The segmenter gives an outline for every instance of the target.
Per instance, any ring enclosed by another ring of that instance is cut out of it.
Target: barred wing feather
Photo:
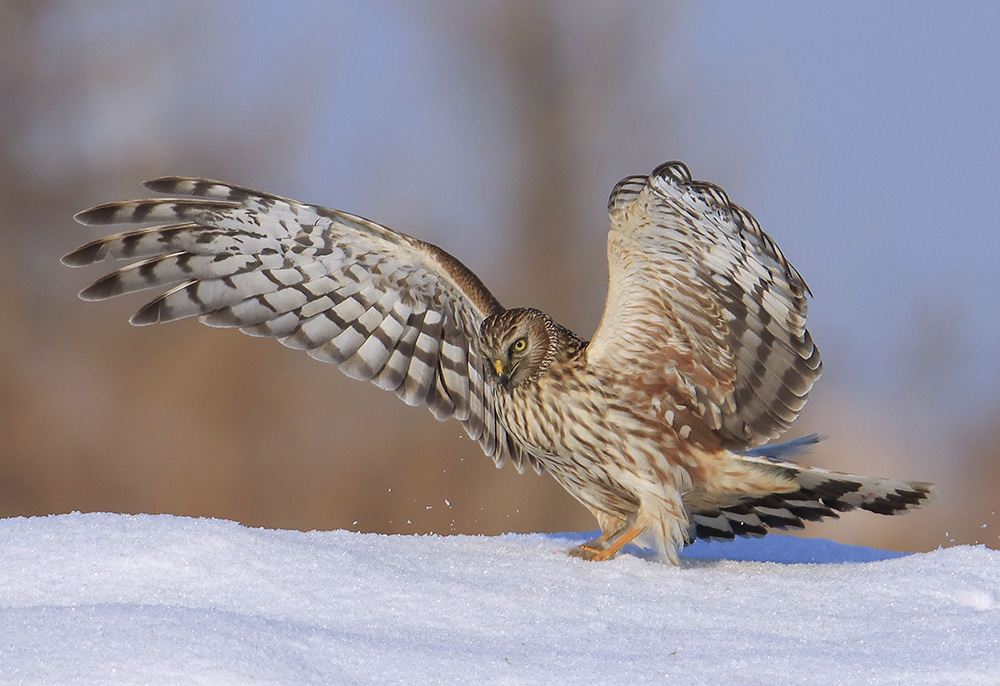
[[[614,188],[609,201],[611,224],[608,247],[609,289],[604,315],[588,350],[588,362],[643,378],[647,385],[686,393],[688,406],[716,433],[725,447],[738,451],[760,445],[784,431],[800,413],[808,393],[822,368],[818,351],[805,327],[808,289],[801,276],[747,211],[730,202],[724,191],[709,183],[694,181],[685,165],[672,161],[657,168],[651,175],[626,177]]]
[[[204,179],[165,177],[144,184],[147,189],[176,197],[105,203],[79,213],[75,218],[85,225],[156,224],[94,240],[62,258],[68,266],[86,266],[109,257],[140,260],[106,275],[80,293],[85,300],[99,300],[152,288],[169,287],[130,318],[135,326],[197,316],[209,326],[235,327],[250,335],[272,337],[321,361],[335,363],[347,375],[395,392],[408,405],[426,404],[438,419],[456,418],[499,466],[509,457],[520,472],[528,463],[540,467],[506,435],[496,416],[493,394],[477,344],[481,320],[503,308],[475,274],[442,249],[354,215]]]

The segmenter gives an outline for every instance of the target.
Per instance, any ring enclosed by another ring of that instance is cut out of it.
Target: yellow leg
[[[623,532],[619,530],[612,533],[604,533],[599,538],[571,549],[567,552],[570,556],[577,557],[591,561],[604,561],[613,557],[626,545],[635,539],[645,529],[634,525]],[[617,534],[617,538],[613,542],[609,543]]]

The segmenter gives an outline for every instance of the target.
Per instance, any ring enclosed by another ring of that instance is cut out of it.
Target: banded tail
[[[765,469],[798,485],[798,490],[746,498],[734,504],[710,509],[696,509],[689,512],[688,540],[731,541],[737,536],[762,537],[770,530],[803,529],[806,521],[816,521],[826,518],[839,518],[839,513],[860,509],[884,515],[896,515],[921,507],[935,494],[933,484],[880,478],[837,472],[791,462],[786,456],[798,454],[821,439],[813,435],[770,446],[765,446],[741,453],[737,459],[753,469]]]

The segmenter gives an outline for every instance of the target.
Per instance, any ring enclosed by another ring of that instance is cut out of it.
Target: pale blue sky
[[[952,418],[980,418],[1000,407],[998,337],[1000,224],[994,208],[1000,176],[1000,3],[889,3],[578,3],[555,4],[557,64],[585,119],[595,111],[597,135],[578,144],[576,187],[568,190],[579,203],[581,263],[599,268],[607,192],[618,178],[675,158],[687,162],[697,177],[717,182],[761,220],[816,293],[809,323],[825,357],[827,382],[877,401],[934,391],[936,409]],[[339,206],[436,241],[491,278],[517,278],[493,256],[502,255],[518,154],[507,79],[483,27],[501,3],[268,3],[267,2],[83,3],[56,10],[48,27],[41,74],[57,87],[79,89],[79,110],[50,112],[31,125],[23,146],[25,165],[42,177],[80,168],[103,173],[132,164],[156,166],[155,173],[208,173],[315,202]],[[226,153],[238,151],[239,169],[184,164],[203,141]],[[57,83],[61,65],[93,59],[79,83]],[[605,33],[626,45],[624,62],[610,67],[601,45]],[[595,287],[591,318],[570,325],[594,325],[602,287]],[[286,118],[302,128],[283,132]]]

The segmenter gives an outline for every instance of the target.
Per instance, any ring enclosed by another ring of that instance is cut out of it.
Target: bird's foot
[[[612,558],[626,545],[636,538],[644,529],[634,526],[617,535],[607,536],[606,535],[575,547],[567,551],[567,555],[590,561],[604,561]]]
[[[608,559],[614,555],[614,551],[609,553],[610,547],[607,542],[596,539],[572,548],[567,551],[567,555],[590,561],[602,561]]]

